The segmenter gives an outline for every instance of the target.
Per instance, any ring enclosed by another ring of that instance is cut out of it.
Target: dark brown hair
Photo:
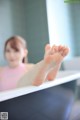
[[[20,43],[24,49],[27,49],[27,43],[26,42],[22,37],[18,36],[13,36],[9,38],[5,43],[4,49],[4,53],[5,53],[7,44],[9,43],[11,47],[12,48],[17,51],[21,50],[20,49]],[[28,61],[27,57],[24,57],[22,61],[24,63],[28,62]]]

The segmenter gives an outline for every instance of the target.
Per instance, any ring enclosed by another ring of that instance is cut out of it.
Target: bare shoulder
[[[32,63],[28,63],[27,65],[26,63],[26,69],[30,70],[36,65]]]

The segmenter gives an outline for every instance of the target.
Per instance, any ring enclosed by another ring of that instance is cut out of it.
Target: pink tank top
[[[21,65],[15,68],[11,68],[7,66],[3,68],[2,73],[1,71],[0,78],[1,78],[0,81],[0,91],[12,89],[16,88],[17,84],[21,77],[25,74],[25,70],[26,70],[25,64],[22,63]]]

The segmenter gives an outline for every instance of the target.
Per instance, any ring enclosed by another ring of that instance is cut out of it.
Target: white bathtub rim
[[[29,86],[20,88],[12,89],[14,90],[9,90],[1,92],[0,93],[0,102],[3,101],[11,99],[17,97],[31,93],[36,92],[40,90],[46,89],[54,86],[69,82],[80,78],[80,72],[78,71],[79,72],[73,71],[67,71],[68,74],[69,72],[69,75],[68,76],[64,76],[60,78],[57,78],[53,81],[47,81],[43,84],[39,86]],[[71,76],[70,74],[71,73]]]

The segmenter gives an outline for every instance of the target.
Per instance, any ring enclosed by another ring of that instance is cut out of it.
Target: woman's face
[[[23,59],[27,54],[27,50],[22,47],[22,45],[18,46],[20,47],[19,50],[14,50],[16,49],[11,48],[10,44],[8,43],[6,47],[5,54],[5,56],[8,62],[10,67],[16,67],[21,64]]]

